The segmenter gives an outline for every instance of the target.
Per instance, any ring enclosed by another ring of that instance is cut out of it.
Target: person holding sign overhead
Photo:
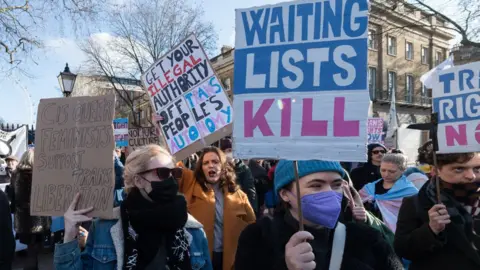
[[[185,196],[188,203],[188,211],[198,220],[203,224],[207,237],[214,270],[229,270],[233,268],[239,235],[248,224],[255,222],[255,215],[253,210],[246,195],[236,183],[236,176],[234,168],[228,163],[225,154],[219,149],[215,147],[206,147],[200,157],[194,172],[184,168],[180,190]]]
[[[295,270],[332,269],[353,270],[374,269],[378,270],[403,269],[402,265],[390,246],[382,237],[378,231],[365,224],[349,222],[344,224],[338,221],[342,210],[342,201],[347,199],[343,197],[344,171],[339,162],[314,160],[304,161],[298,161],[298,171],[301,199],[301,208],[297,202],[297,196],[294,187],[294,161],[280,160],[275,170],[274,189],[281,201],[281,210],[276,213],[273,218],[266,217],[247,227],[242,233],[239,240],[235,266],[235,270],[279,270],[284,269]],[[299,216],[300,210],[304,216],[305,231],[299,231]]]
[[[456,269],[467,270],[480,269],[480,207],[479,203],[480,193],[480,152],[465,153],[437,154],[437,168],[432,169],[433,175],[437,169],[440,182],[440,195],[441,203],[438,202],[438,197],[435,178],[424,184],[416,196],[405,198],[400,209],[395,237],[395,249],[398,255],[411,261],[410,270],[425,269],[445,270],[450,269]],[[433,146],[429,151],[427,160],[430,165],[434,165],[433,158]]]
[[[129,155],[126,161],[124,175],[125,187],[127,195],[120,207],[114,208],[114,216],[113,220],[95,219],[89,231],[85,250],[81,253],[78,241],[79,223],[91,220],[88,214],[94,208],[76,209],[79,198],[79,193],[74,199],[64,216],[65,220],[65,235],[63,244],[58,244],[55,249],[54,259],[55,269],[59,270],[70,269],[89,269],[112,270],[116,269],[133,270],[165,270],[169,269],[182,270],[212,270],[206,237],[201,224],[187,213],[187,204],[183,195],[179,193],[177,179],[181,176],[182,170],[175,167],[175,162],[168,151],[157,145],[147,145],[136,150]]]

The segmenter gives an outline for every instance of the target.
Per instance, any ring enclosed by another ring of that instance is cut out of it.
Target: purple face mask
[[[332,229],[334,228],[338,220],[341,210],[341,205],[343,194],[333,191],[325,191],[306,195],[301,198],[302,207],[302,211],[304,218],[316,224]]]

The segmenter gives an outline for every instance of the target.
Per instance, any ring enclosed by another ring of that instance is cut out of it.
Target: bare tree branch
[[[0,46],[4,47],[5,53],[7,53],[9,56],[9,62],[10,64],[14,64],[14,56],[18,49],[20,48],[23,50],[25,50],[24,44],[27,43],[34,45],[39,45],[37,41],[28,39],[29,38],[22,38],[24,37],[20,38],[15,47],[12,49],[5,43],[2,41],[0,41]]]
[[[1,8],[0,9],[0,13],[2,13],[9,12],[15,10],[20,10],[27,11],[29,8],[29,0],[25,0],[25,4],[21,6],[9,6]]]
[[[75,34],[78,29],[91,27],[103,11],[107,10],[111,6],[110,2],[115,0],[104,0],[100,1],[94,0],[24,0],[19,4],[20,0],[0,0],[0,39],[2,50],[0,50],[0,55],[8,64],[12,65],[21,61],[16,59],[25,59],[33,56],[32,52],[37,48],[42,48],[42,41],[37,34],[45,30],[48,22],[52,19],[59,21],[59,24],[52,24],[57,27],[62,31],[65,24],[71,26]],[[68,24],[63,23],[68,21]]]
[[[458,5],[464,8],[459,10],[455,16],[441,12],[440,10],[422,0],[413,0],[409,3],[403,0],[372,0],[378,6],[382,6],[386,11],[388,8],[393,9],[393,12],[405,12],[403,11],[398,11],[398,7],[402,5],[406,8],[413,8],[422,13],[421,18],[406,24],[404,23],[398,23],[402,26],[397,26],[389,27],[385,32],[398,29],[413,28],[422,28],[426,30],[433,31],[440,29],[448,31],[454,31],[461,36],[461,45],[468,46],[480,47],[480,43],[475,39],[479,39],[480,29],[480,5],[478,5],[477,0],[452,0],[458,2]],[[446,23],[436,24],[432,24],[432,18],[434,17]],[[429,23],[425,23],[424,19],[428,19]],[[387,11],[392,13],[392,10]]]
[[[86,54],[91,71],[109,78],[124,77],[136,79],[156,61],[193,32],[207,51],[211,52],[216,46],[216,35],[212,23],[203,21],[204,12],[202,6],[191,6],[187,0],[133,0],[126,6],[118,9],[111,13],[106,19],[112,30],[112,34],[106,42],[105,38],[96,42],[91,38],[81,47]],[[114,89],[130,110],[129,114],[133,116],[145,107],[150,107],[149,97],[145,92],[141,95],[137,95],[132,98],[124,97],[127,90],[122,84],[111,82]],[[146,121],[152,124],[149,116]],[[133,117],[136,125],[137,118]]]

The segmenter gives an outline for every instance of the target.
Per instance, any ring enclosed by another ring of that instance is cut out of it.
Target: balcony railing
[[[413,106],[427,107],[431,107],[432,102],[432,98],[424,95],[419,94],[415,95],[405,95],[404,93],[400,93],[396,92],[396,103],[400,105]],[[370,91],[372,101],[382,102],[386,103],[390,103],[391,99],[391,95],[390,91],[378,89],[374,92]]]

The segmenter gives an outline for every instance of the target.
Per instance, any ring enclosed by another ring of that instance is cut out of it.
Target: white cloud
[[[82,65],[86,58],[84,54],[79,47],[76,41],[72,39],[64,38],[53,38],[45,41],[45,46],[44,59],[50,66],[58,65],[57,69],[63,68],[66,62],[68,62],[73,71],[78,69],[78,67]]]

